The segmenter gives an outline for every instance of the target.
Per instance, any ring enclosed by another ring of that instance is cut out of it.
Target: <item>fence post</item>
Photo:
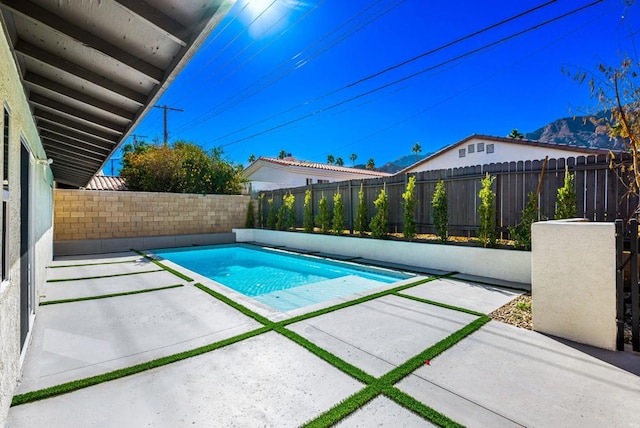
[[[632,319],[631,328],[632,326],[632,348],[635,352],[640,351],[640,333],[639,324],[640,306],[638,284],[638,265],[637,261],[638,255],[638,222],[636,217],[630,218],[630,223],[631,259],[631,281],[630,285],[631,289],[631,297]]]
[[[624,301],[623,258],[623,247],[624,239],[623,220],[617,218],[615,221],[616,259],[616,324],[617,328],[616,339],[616,350],[620,351],[624,350],[624,312],[625,308]]]

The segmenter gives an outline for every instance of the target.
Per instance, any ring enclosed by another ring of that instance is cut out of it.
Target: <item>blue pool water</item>
[[[157,255],[277,309],[285,311],[392,283],[411,277],[410,275],[397,272],[360,267],[356,265],[264,249],[252,248],[245,245],[219,245],[217,246],[166,249],[154,251]]]

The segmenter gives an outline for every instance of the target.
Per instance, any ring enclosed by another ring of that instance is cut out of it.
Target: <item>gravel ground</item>
[[[522,295],[491,313],[489,315],[492,319],[516,326],[522,328],[532,330],[532,317],[531,306],[532,302],[530,293]]]

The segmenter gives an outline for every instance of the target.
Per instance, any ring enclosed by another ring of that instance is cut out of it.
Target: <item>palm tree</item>
[[[369,159],[366,165],[366,168],[372,170],[375,168],[375,163],[373,158],[369,158]]]
[[[418,154],[422,151],[421,144],[420,146],[419,142],[416,142],[413,147],[411,151],[415,153],[416,155],[416,163],[418,160]]]
[[[335,162],[336,164],[337,165],[341,167],[344,165],[344,162],[342,158],[340,157],[338,157]]]
[[[279,159],[283,159],[287,156],[287,152],[285,150],[281,150],[279,153],[278,157]]]
[[[350,155],[350,159],[352,162],[352,166],[355,166],[355,162],[358,157],[357,154],[353,153]]]
[[[249,164],[250,163],[252,163],[256,160],[256,156],[253,154],[251,154],[248,159]]]
[[[520,133],[517,128],[514,128],[507,137],[517,139],[524,139],[524,134]]]
[[[327,157],[327,163],[330,164],[330,165],[335,163],[335,160],[334,155],[330,154]]]

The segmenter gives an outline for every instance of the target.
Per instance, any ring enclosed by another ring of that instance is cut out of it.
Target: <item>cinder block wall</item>
[[[211,195],[177,194],[142,192],[71,190],[55,189],[54,194],[54,241],[123,238],[211,233],[229,233],[234,228],[244,227],[250,197],[238,195]]]

